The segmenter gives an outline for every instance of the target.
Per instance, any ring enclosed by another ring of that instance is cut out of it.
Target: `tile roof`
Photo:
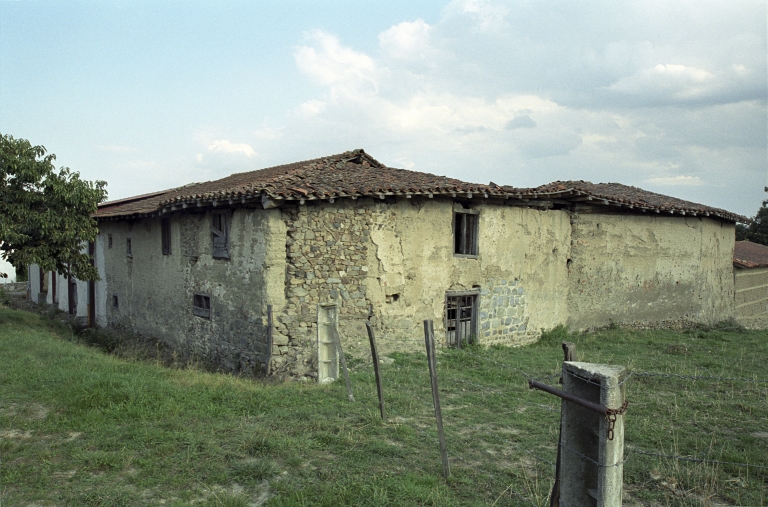
[[[733,260],[734,265],[738,267],[745,268],[768,267],[768,246],[763,245],[746,241],[737,241],[735,244]]]
[[[139,217],[187,207],[253,202],[259,202],[265,207],[275,206],[285,201],[329,200],[367,196],[383,198],[388,195],[429,195],[449,195],[453,197],[490,197],[504,199],[511,204],[534,206],[547,206],[554,199],[562,200],[564,204],[583,201],[594,205],[604,204],[646,211],[712,216],[731,221],[747,221],[747,219],[726,211],[657,194],[619,184],[594,184],[587,182],[557,182],[531,189],[523,189],[491,183],[484,185],[426,173],[386,167],[361,149],[336,155],[237,174],[215,181],[187,185],[183,187],[102,204],[94,217],[98,219]]]
[[[644,190],[637,187],[629,186],[617,183],[594,183],[583,181],[557,181],[529,190],[532,194],[540,197],[545,195],[554,198],[564,198],[572,202],[585,202],[589,204],[601,204],[661,213],[699,216],[713,216],[733,222],[750,223],[749,218],[724,210]],[[512,187],[503,187],[509,192],[518,192]]]

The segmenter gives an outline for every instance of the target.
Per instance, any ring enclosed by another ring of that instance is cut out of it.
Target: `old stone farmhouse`
[[[74,291],[78,311],[99,325],[121,326],[158,338],[181,351],[205,357],[230,371],[259,369],[269,360],[274,372],[316,373],[318,354],[322,355],[317,323],[337,315],[344,349],[353,355],[366,353],[365,319],[371,319],[382,351],[419,347],[423,319],[432,319],[439,342],[453,345],[457,340],[520,345],[535,341],[542,331],[563,324],[575,329],[618,323],[647,326],[723,320],[734,315],[734,283],[732,265],[735,222],[745,218],[721,210],[613,183],[558,182],[531,189],[468,183],[447,177],[386,167],[360,149],[334,156],[233,175],[223,179],[107,203],[98,208],[99,237],[92,249],[102,280],[84,293],[67,280],[69,292],[59,289],[59,307],[66,308]],[[273,350],[267,350],[267,305],[273,307]]]

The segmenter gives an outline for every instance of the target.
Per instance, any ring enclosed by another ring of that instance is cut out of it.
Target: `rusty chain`
[[[629,404],[628,400],[625,400],[621,407],[617,409],[606,408],[606,418],[609,424],[608,439],[612,441],[614,438],[614,428],[617,416],[622,415],[626,412]]]

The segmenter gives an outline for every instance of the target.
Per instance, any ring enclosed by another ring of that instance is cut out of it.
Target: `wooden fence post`
[[[352,391],[351,384],[347,367],[345,357],[340,339],[340,334],[338,328],[338,323],[336,323],[336,327],[334,329],[333,335],[336,345],[340,361],[345,379],[348,401],[355,402],[354,397]]]
[[[429,320],[424,320],[424,324],[425,340],[433,398],[433,402],[438,431],[439,441],[444,477],[450,477],[450,470],[442,420],[437,379],[434,340],[433,321]]]
[[[369,338],[376,381],[381,416],[382,420],[386,420],[386,414],[384,404],[380,371],[380,366],[374,332],[370,321],[366,321],[366,326]]]

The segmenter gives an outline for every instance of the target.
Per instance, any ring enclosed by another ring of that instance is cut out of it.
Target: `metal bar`
[[[425,340],[428,362],[432,391],[434,408],[437,425],[442,464],[445,478],[450,477],[450,471],[442,419],[437,380],[433,324],[432,320],[424,320],[424,324]]]
[[[375,338],[374,332],[370,322],[366,320],[366,326],[369,338],[374,369],[376,379],[377,389],[379,400],[380,412],[382,420],[386,420],[386,414],[384,404],[379,361]]]
[[[528,382],[530,389],[538,389],[554,395],[566,400],[603,415],[607,415],[608,408],[602,405],[588,401],[542,383],[530,379]]]

